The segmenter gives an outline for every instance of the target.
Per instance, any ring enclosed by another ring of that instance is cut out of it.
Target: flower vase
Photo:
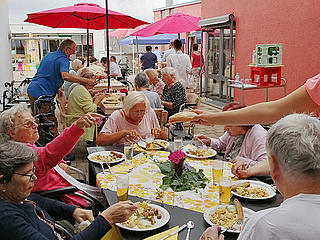
[[[185,158],[181,159],[179,163],[177,164],[171,161],[170,163],[171,167],[171,169],[174,169],[176,173],[179,176],[177,177],[181,177],[181,176],[183,172],[183,168],[185,159],[183,159]]]

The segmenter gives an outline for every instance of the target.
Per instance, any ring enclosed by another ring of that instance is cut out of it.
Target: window
[[[161,19],[165,18],[165,10],[161,10]]]
[[[169,11],[170,15],[173,15],[174,13],[174,8],[171,8]]]
[[[203,86],[200,87],[206,97],[212,98],[212,99],[225,101],[227,94],[227,80],[234,76],[234,59],[235,51],[234,53],[235,37],[235,23],[233,20],[233,14],[214,18],[200,20],[199,25],[202,26],[202,31],[205,32],[203,42],[204,40],[206,48],[204,53],[205,59],[205,80]]]

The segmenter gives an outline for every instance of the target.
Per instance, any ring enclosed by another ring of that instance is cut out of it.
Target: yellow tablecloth
[[[213,160],[206,159],[202,160],[187,158],[185,162],[198,169],[203,169],[205,174],[210,181],[207,185],[205,189],[199,189],[196,193],[195,191],[173,192],[170,188],[165,191],[162,200],[164,203],[200,212],[203,212],[207,209],[219,203],[219,198],[218,187],[212,184],[212,168]],[[133,158],[132,162],[125,162],[112,168],[116,171],[122,169],[126,165],[130,164],[134,168],[129,172],[130,184],[129,194],[140,197],[160,202],[162,201],[157,199],[157,190],[161,184],[163,175],[156,164],[152,160],[142,153],[140,153]],[[100,172],[97,176],[97,183],[100,188],[105,188],[116,191],[115,177],[109,173],[104,174]],[[167,160],[169,153],[162,151],[156,151],[152,153],[155,158],[160,161]],[[231,163],[224,163],[224,176],[232,176],[230,168],[231,168]]]

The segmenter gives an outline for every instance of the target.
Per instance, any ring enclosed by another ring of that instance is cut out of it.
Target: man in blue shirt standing
[[[48,53],[41,61],[38,69],[29,86],[27,91],[30,101],[31,110],[34,111],[34,103],[37,98],[44,95],[50,95],[54,96],[50,99],[53,101],[54,97],[57,93],[59,89],[63,84],[64,80],[71,82],[75,82],[84,84],[88,84],[93,86],[96,85],[96,81],[93,79],[89,79],[76,76],[69,73],[69,69],[70,65],[69,58],[75,58],[76,48],[75,42],[70,39],[65,39],[60,45],[57,51]],[[55,126],[50,129],[54,136],[58,135],[57,127],[58,127],[57,117],[53,116],[48,118],[49,120],[54,122]],[[50,112],[50,104],[42,104],[40,109],[40,113],[45,113]]]
[[[148,45],[147,47],[146,45],[146,50],[147,52],[142,55],[140,59],[141,64],[143,65],[141,67],[143,72],[145,69],[152,68],[154,69],[155,68],[155,64],[157,61],[157,56],[153,53],[152,52],[152,47]]]

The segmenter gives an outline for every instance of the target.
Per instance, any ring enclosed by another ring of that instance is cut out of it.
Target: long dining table
[[[155,187],[159,184],[159,180],[162,176],[157,167],[153,167],[146,154],[135,152],[135,158],[136,164],[133,164],[133,169],[130,174],[130,182],[129,199],[135,202],[140,202],[147,200],[154,204],[161,206],[167,210],[170,215],[170,219],[167,224],[160,228],[150,231],[130,231],[120,228],[121,236],[125,239],[131,240],[142,239],[149,237],[177,226],[180,226],[192,219],[195,225],[190,234],[190,239],[199,239],[203,231],[209,226],[203,217],[203,212],[210,207],[218,204],[218,194],[217,187],[212,184],[208,183],[206,190],[201,190],[197,193],[190,192],[186,193],[182,192],[178,193],[171,191],[166,191],[162,200],[160,201],[155,198]],[[89,161],[89,179],[91,184],[97,184],[102,191],[110,205],[117,203],[116,188],[113,177],[110,173],[103,174],[100,165]],[[273,198],[265,200],[251,200],[239,199],[244,207],[257,211],[273,207],[279,206],[284,199],[278,191]],[[123,152],[123,146],[103,146],[98,147],[92,147],[86,148],[89,154],[102,151],[114,151]],[[209,164],[204,164],[203,168],[206,175],[211,174],[212,159],[205,161]],[[237,239],[238,234],[224,232],[225,239]],[[185,239],[187,230],[185,229],[178,234],[178,239]],[[159,151],[159,153],[154,153],[155,157],[159,158],[167,156],[166,152]],[[197,168],[200,166],[199,162],[190,159],[189,163]],[[225,163],[224,175],[230,175],[229,165]],[[112,168],[116,171],[121,168],[121,164]]]

